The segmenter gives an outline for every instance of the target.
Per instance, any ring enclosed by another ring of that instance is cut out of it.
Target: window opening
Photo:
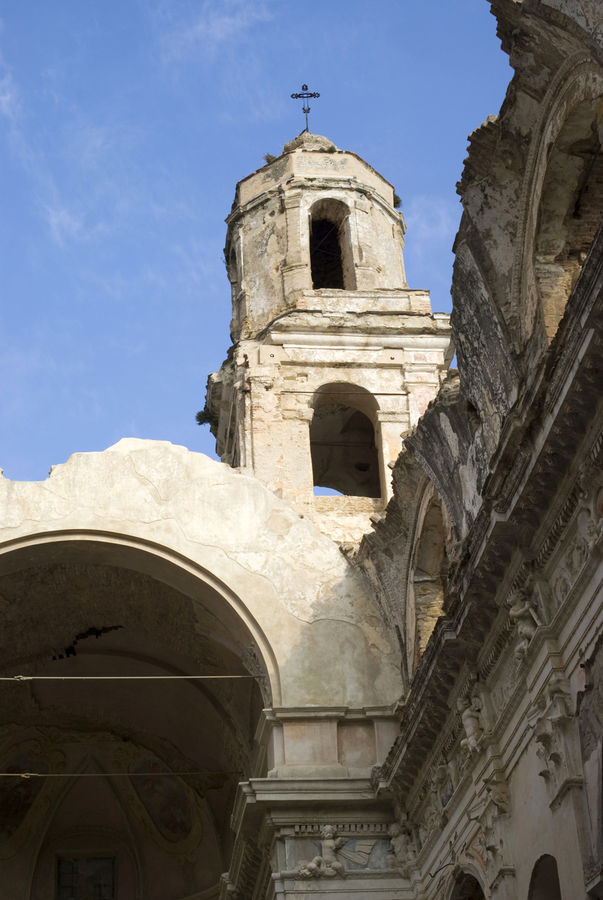
[[[314,496],[344,496],[341,491],[337,490],[333,488],[316,485],[314,487]]]
[[[603,202],[603,162],[597,124],[593,117],[594,104],[589,100],[573,109],[550,150],[540,203],[534,253],[534,269],[540,297],[545,330],[549,341],[553,338],[566,305],[601,222],[601,209]]]
[[[420,537],[415,556],[413,574],[413,582],[416,610],[416,626],[417,630],[415,651],[417,656],[414,662],[416,667],[419,658],[424,651],[438,618],[443,614],[445,555],[445,538],[440,503],[434,498],[425,514]]]
[[[528,900],[561,900],[561,894],[556,861],[554,857],[550,855],[544,855],[535,864],[530,883],[529,896]]]
[[[360,411],[336,402],[332,402],[318,407],[315,411],[310,430],[310,437],[314,485],[318,488],[329,488],[348,496],[381,497],[378,456],[373,425],[368,417]]]
[[[459,879],[456,884],[450,900],[485,900],[485,896],[477,879],[468,874],[463,874]]]
[[[57,900],[114,900],[115,872],[115,860],[111,858],[81,858],[77,859],[58,859],[58,881]]]
[[[310,210],[309,233],[309,243],[312,284],[314,289],[322,289],[355,290],[355,272],[349,228],[349,210],[346,204],[333,198],[324,198],[315,202]]]
[[[339,226],[327,219],[313,219],[311,225],[310,251],[313,288],[318,289],[322,288],[343,289],[344,285],[343,267],[339,234]]]

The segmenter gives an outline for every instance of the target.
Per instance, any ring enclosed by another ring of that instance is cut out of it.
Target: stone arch
[[[227,274],[233,293],[233,303],[241,286],[241,275],[236,244],[234,240],[230,240],[225,251],[225,255]]]
[[[568,299],[596,233],[603,189],[603,159],[600,150],[603,109],[603,77],[586,54],[576,54],[565,61],[553,79],[543,102],[524,177],[523,198],[523,215],[518,236],[518,249],[514,267],[513,292],[519,313],[523,345],[532,340],[545,346],[552,340]]]
[[[421,567],[421,556],[432,542],[426,538],[432,534],[432,527],[436,522],[437,546],[435,567],[427,565],[427,575],[434,573],[434,587],[445,580],[448,562],[454,545],[458,539],[454,523],[443,497],[423,466],[422,461],[406,448],[399,457],[393,470],[394,495],[388,506],[387,518],[374,533],[365,536],[358,555],[358,560],[370,580],[385,615],[390,633],[396,636],[399,664],[405,691],[409,688],[420,654],[418,649],[413,570],[416,574],[417,559]],[[431,587],[427,579],[417,579],[422,586]],[[425,539],[421,552],[419,549],[423,535]],[[441,614],[445,613],[442,594]],[[441,569],[435,575],[441,557]],[[440,605],[438,596],[438,613]]]
[[[229,822],[237,781],[266,772],[265,763],[254,745],[254,735],[262,707],[270,700],[265,653],[257,626],[240,618],[236,600],[215,578],[149,543],[108,534],[44,534],[11,543],[0,556],[5,623],[0,641],[3,673],[43,676],[25,685],[13,681],[3,693],[0,738],[0,754],[13,771],[54,773],[51,789],[30,797],[20,797],[18,780],[3,786],[10,808],[19,807],[7,851],[5,835],[0,835],[0,855],[8,883],[31,883],[31,900],[42,900],[55,887],[55,867],[80,859],[80,877],[122,878],[115,899],[166,897],[165,884],[179,895],[212,889],[227,865],[232,846]],[[167,680],[164,676],[210,674],[211,681]],[[69,830],[69,822],[86,821],[79,837]],[[194,860],[184,872],[182,860]]]
[[[242,288],[241,254],[237,231],[233,236],[229,236],[224,252],[227,274],[231,289],[232,318],[230,327],[231,337],[233,341],[239,334],[247,313],[244,295]]]
[[[333,489],[350,496],[378,497],[382,496],[380,453],[376,426],[377,402],[374,396],[366,389],[354,384],[345,382],[335,382],[321,386],[314,394],[311,402],[314,412],[310,426],[310,443],[314,485]]]
[[[34,534],[8,543],[0,548],[0,577],[21,567],[23,561],[33,558],[52,561],[60,557],[72,561],[92,558],[104,564],[112,564],[139,572],[186,594],[203,605],[227,627],[240,632],[242,642],[248,645],[264,675],[265,700],[280,703],[280,680],[277,661],[267,638],[262,629],[239,597],[222,581],[206,569],[167,547],[136,537],[97,531],[76,530]]]
[[[343,201],[333,198],[321,198],[313,203],[309,212],[309,244],[312,285],[314,289],[336,289],[355,290],[356,284],[349,221],[349,207]]]
[[[549,854],[545,854],[538,859],[534,866],[531,877],[528,896],[528,900],[562,900],[557,865],[555,858]]]
[[[418,507],[415,524],[406,595],[406,644],[408,673],[410,678],[417,667],[438,619],[444,612],[444,594],[447,569],[446,534],[442,503],[432,483],[428,481],[425,485]]]
[[[600,152],[600,132],[603,122],[597,121],[597,109],[589,98],[572,108],[554,142],[549,148],[546,172],[542,188],[534,251],[534,268],[540,300],[544,330],[549,341],[553,338],[571,292],[586,258],[598,226],[603,199],[603,156]],[[603,112],[603,95],[599,101],[599,118]]]

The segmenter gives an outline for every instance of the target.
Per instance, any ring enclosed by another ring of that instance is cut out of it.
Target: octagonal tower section
[[[225,257],[232,293],[231,349],[219,372],[210,376],[204,416],[210,422],[222,461],[252,471],[264,484],[315,520],[322,530],[341,543],[356,543],[370,527],[371,517],[380,516],[391,494],[390,468],[400,452],[402,437],[410,431],[438,389],[452,354],[448,314],[432,314],[428,292],[407,287],[403,258],[405,224],[396,206],[393,186],[354,153],[340,150],[325,137],[305,132],[286,144],[281,155],[239,183],[228,223]]]

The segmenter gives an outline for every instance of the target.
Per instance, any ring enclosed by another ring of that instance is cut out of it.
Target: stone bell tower
[[[436,392],[451,356],[449,315],[431,312],[428,291],[407,288],[403,261],[405,220],[394,207],[394,187],[354,153],[339,150],[328,138],[305,132],[284,146],[283,154],[239,183],[229,218],[225,254],[232,291],[232,346],[219,372],[210,376],[204,418],[210,421],[222,461],[249,470],[266,485],[316,521],[319,528],[338,541],[357,541],[370,525],[370,517],[381,513],[391,493],[390,468],[401,450],[401,437],[410,431]]]

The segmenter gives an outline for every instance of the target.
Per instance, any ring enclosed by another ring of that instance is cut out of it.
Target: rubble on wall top
[[[293,139],[285,144],[283,148],[283,153],[289,152],[297,149],[301,149],[328,152],[332,152],[338,149],[334,143],[324,136],[304,131]]]

